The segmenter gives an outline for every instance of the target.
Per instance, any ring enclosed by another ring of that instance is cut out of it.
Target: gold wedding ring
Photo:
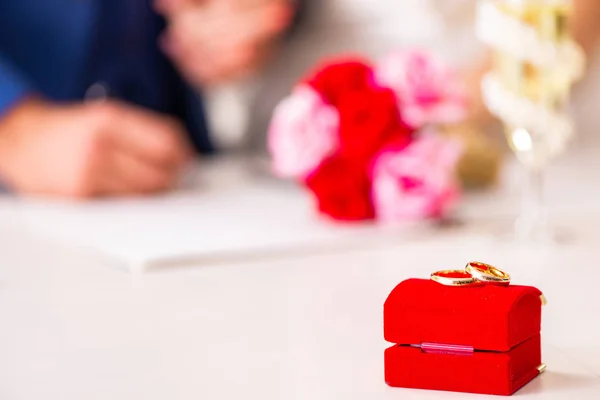
[[[491,284],[502,285],[506,285],[510,284],[511,278],[509,274],[491,265],[480,262],[469,262],[465,268],[465,272],[470,275],[475,279],[482,282]]]
[[[463,270],[441,270],[443,271],[438,271],[431,274],[431,280],[446,286],[463,286],[472,285],[478,283],[476,279],[468,273]]]

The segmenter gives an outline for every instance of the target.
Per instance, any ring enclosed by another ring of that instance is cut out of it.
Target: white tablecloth
[[[469,197],[462,206],[462,223],[413,236],[388,234],[385,239],[282,254],[267,254],[247,260],[242,257],[157,269],[145,274],[131,274],[107,264],[104,258],[83,248],[55,243],[26,229],[21,214],[11,213],[10,201],[2,203],[0,223],[0,399],[12,400],[251,399],[271,400],[290,399],[481,399],[477,396],[387,388],[383,380],[382,304],[393,286],[409,277],[427,277],[433,270],[460,267],[468,260],[479,259],[495,263],[511,272],[516,283],[539,286],[549,299],[543,318],[544,359],[549,371],[518,393],[524,397],[544,399],[600,399],[600,335],[598,289],[600,274],[596,261],[600,236],[597,187],[598,173],[593,152],[579,150],[552,169],[549,195],[557,221],[570,226],[573,241],[557,246],[526,246],[496,239],[489,231],[514,212],[518,196],[513,183],[496,192]],[[518,170],[508,170],[507,177],[512,179]]]

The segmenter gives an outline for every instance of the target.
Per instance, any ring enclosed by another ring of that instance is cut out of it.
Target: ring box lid
[[[410,279],[400,283],[390,294],[384,305],[384,337],[388,342],[405,345],[427,343],[451,344],[471,347],[477,350],[505,352],[541,332],[541,292],[533,287],[512,285],[506,286],[488,285],[477,285],[457,287],[443,285],[431,280]]]

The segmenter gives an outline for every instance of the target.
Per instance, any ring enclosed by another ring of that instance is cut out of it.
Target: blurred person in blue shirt
[[[216,84],[256,70],[270,53],[274,44],[288,29],[297,15],[299,2],[288,0],[1,0],[0,5],[0,181],[17,192],[80,198],[150,193],[165,190],[174,184],[184,164],[195,151],[209,152],[213,150],[208,136],[200,92],[205,85]]]

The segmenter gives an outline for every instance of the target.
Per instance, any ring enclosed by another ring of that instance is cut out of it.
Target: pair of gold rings
[[[507,273],[491,265],[480,262],[470,262],[466,265],[464,270],[446,270],[434,272],[431,276],[431,280],[447,286],[465,286],[484,283],[489,284],[501,285],[505,286],[510,284],[511,276]]]

